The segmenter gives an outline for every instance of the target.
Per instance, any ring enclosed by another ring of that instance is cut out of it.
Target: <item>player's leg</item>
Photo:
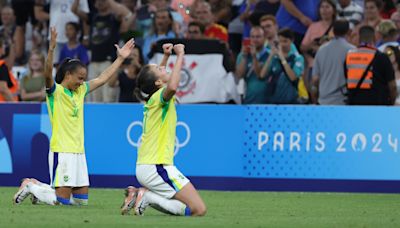
[[[76,165],[75,167],[74,174],[71,181],[72,181],[72,186],[76,186],[72,188],[72,197],[71,204],[76,205],[84,205],[84,206],[88,205],[89,181],[86,157],[84,153],[80,153],[82,154],[73,154],[71,155],[73,158]]]
[[[50,205],[54,205],[57,204],[57,200],[55,190],[48,185],[40,182],[33,178],[25,178],[23,181],[19,190],[15,195],[14,198],[14,204],[19,204],[30,195],[32,195],[32,203],[35,204],[39,201]]]
[[[193,185],[190,182],[184,186],[180,191],[175,194],[174,199],[176,199],[182,202],[187,205],[190,209],[191,213],[191,215],[196,216],[204,216],[206,213],[206,208],[205,204],[202,199]]]
[[[156,209],[166,213],[177,215],[204,215],[206,210],[205,205],[188,179],[174,166],[152,165],[138,165],[136,170],[138,181],[150,191],[144,189],[140,189],[137,195],[135,207],[135,213],[141,215],[142,215],[147,206],[151,206]],[[193,197],[193,199],[188,199],[189,197]],[[182,191],[182,193],[178,195]]]

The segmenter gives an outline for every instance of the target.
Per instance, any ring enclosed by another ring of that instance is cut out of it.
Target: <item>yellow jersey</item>
[[[162,94],[165,88],[161,88],[151,96],[144,106],[144,114],[143,127],[142,140],[138,150],[138,155],[137,164],[158,164],[173,165],[174,150],[176,133],[176,128],[177,118],[175,104],[175,96],[168,101],[164,101]]]
[[[68,89],[59,84],[55,83],[53,87],[47,92],[46,101],[51,124],[52,126],[52,134],[50,142],[50,149],[52,152],[71,153],[84,153],[84,111],[83,113],[84,105],[84,98],[89,91],[89,87],[88,83],[84,83],[74,91]]]

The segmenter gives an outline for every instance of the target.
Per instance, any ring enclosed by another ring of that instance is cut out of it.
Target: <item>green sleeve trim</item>
[[[168,105],[169,103],[169,101],[165,101],[163,97],[163,94],[166,89],[165,87],[164,87],[161,92],[160,95],[160,100],[163,105]]]
[[[54,96],[55,95],[51,94],[49,95],[48,96],[48,101],[50,108],[51,116],[55,115],[54,114]]]
[[[86,97],[88,93],[89,93],[90,89],[89,83],[87,82],[85,82],[86,88],[87,89],[85,95]]]

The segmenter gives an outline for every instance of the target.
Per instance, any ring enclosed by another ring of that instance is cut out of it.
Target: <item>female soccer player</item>
[[[62,204],[66,205],[75,204],[87,205],[89,181],[84,146],[84,120],[83,116],[84,100],[86,95],[96,89],[105,84],[117,70],[125,59],[129,56],[134,46],[134,39],[129,40],[121,49],[116,45],[118,57],[106,70],[95,79],[85,83],[87,75],[87,70],[85,65],[77,59],[65,59],[61,64],[56,74],[55,83],[52,77],[52,73],[53,54],[56,43],[57,31],[51,27],[51,36],[47,60],[44,73],[46,81],[47,102],[48,110],[52,127],[52,134],[50,142],[50,151],[49,155],[54,165],[50,169],[52,185],[55,189],[34,179],[24,179],[19,190],[14,197],[14,203],[18,204],[31,194],[40,201],[51,205],[58,204]]]
[[[142,142],[138,152],[138,156],[136,170],[136,176],[139,182],[144,188],[137,189],[131,186],[127,188],[126,197],[122,209],[122,214],[128,214],[133,207],[136,215],[143,215],[146,207],[150,206],[162,212],[174,215],[201,216],[205,215],[206,211],[206,207],[203,201],[194,187],[186,177],[175,167],[173,162],[177,117],[175,107],[175,94],[179,84],[182,65],[184,54],[184,45],[178,44],[174,46],[171,44],[163,44],[164,57],[160,66],[150,64],[143,67],[138,75],[136,93],[141,100],[145,101],[143,127]],[[177,58],[171,75],[167,74],[165,68],[168,58],[172,52],[172,48],[175,52]]]

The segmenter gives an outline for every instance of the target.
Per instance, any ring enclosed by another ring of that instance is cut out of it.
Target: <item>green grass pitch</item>
[[[171,227],[267,227],[377,227],[381,228],[392,227],[400,227],[400,194],[357,194],[335,193],[297,193],[275,192],[237,192],[199,191],[205,201],[209,211],[206,216],[201,218],[168,216],[149,208],[144,216],[121,216],[119,210],[123,197],[123,189],[91,189],[89,196],[89,206],[84,207],[31,205],[29,198],[20,205],[16,206],[12,204],[12,197],[18,188],[0,187],[0,227],[50,227],[54,228],[67,227],[109,227],[113,228],[122,227],[158,227],[162,228]]]

